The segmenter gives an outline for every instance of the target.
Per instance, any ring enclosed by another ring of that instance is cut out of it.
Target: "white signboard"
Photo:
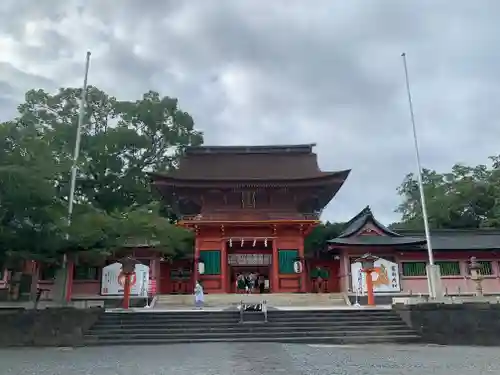
[[[372,274],[374,293],[383,293],[400,292],[401,290],[399,271],[398,263],[394,263],[380,257],[374,264],[375,270]],[[361,289],[359,283],[361,281],[362,293],[366,293],[366,273],[361,272],[361,277],[358,276],[362,268],[361,262],[351,264],[351,274],[352,290],[356,291],[356,290]],[[359,277],[362,280],[358,280]]]
[[[242,253],[244,254],[228,254],[228,264],[234,266],[263,266],[270,265],[272,261],[272,256],[273,255],[269,254]]]
[[[114,263],[107,266],[102,269],[101,294],[110,296],[119,295],[123,295],[124,293],[125,276],[122,271],[122,265],[119,263]],[[135,264],[135,271],[130,280],[131,286],[131,296],[138,296],[147,297],[147,293],[149,289],[149,267],[142,264]]]

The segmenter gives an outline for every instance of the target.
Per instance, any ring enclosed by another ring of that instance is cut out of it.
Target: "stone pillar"
[[[229,293],[230,291],[228,287],[229,286],[228,279],[229,279],[228,274],[228,266],[227,245],[225,239],[221,239],[221,284],[222,292],[225,293]]]
[[[277,240],[273,238],[272,245],[272,273],[271,288],[271,292],[275,293],[279,292],[279,258],[277,244]]]

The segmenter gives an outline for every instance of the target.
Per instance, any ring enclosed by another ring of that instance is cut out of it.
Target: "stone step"
[[[205,329],[208,327],[212,329],[222,328],[233,328],[238,322],[234,321],[230,322],[219,321],[217,322],[200,322],[200,324],[181,324],[177,323],[173,324],[149,323],[146,324],[137,322],[131,323],[110,323],[100,322],[93,326],[95,330],[100,329],[104,330],[109,329],[152,329],[156,330],[169,329]],[[328,326],[333,327],[347,327],[351,328],[368,326],[376,324],[377,328],[378,327],[406,326],[403,322],[396,320],[377,321],[371,320],[362,320],[347,322],[342,321],[334,322],[328,322]],[[283,330],[298,327],[324,327],[323,322],[309,322],[289,320],[282,321],[269,321],[266,326],[276,327]]]
[[[220,342],[253,342],[264,343],[268,342],[279,343],[300,343],[319,344],[342,345],[360,345],[378,343],[389,343],[408,344],[420,342],[421,338],[417,335],[413,334],[405,335],[385,335],[378,335],[358,337],[338,336],[283,337],[282,338],[266,337],[242,337],[208,338],[172,339],[166,341],[163,339],[137,339],[132,341],[128,339],[98,339],[89,337],[86,341],[86,345],[100,346],[121,345],[161,345],[170,344]]]
[[[117,334],[121,335],[150,334],[162,334],[166,335],[175,334],[203,334],[207,333],[212,334],[219,333],[280,333],[292,331],[295,333],[306,332],[321,332],[325,331],[325,327],[320,325],[294,326],[279,326],[262,323],[257,324],[241,324],[237,326],[221,327],[189,327],[179,328],[131,327],[124,328],[118,327],[103,328],[101,327],[90,330],[89,334],[104,335],[108,335]],[[397,325],[392,325],[371,327],[363,326],[351,326],[347,327],[343,326],[329,326],[328,330],[340,333],[358,332],[359,331],[366,332],[374,330],[379,332],[407,331],[408,327],[402,323]]]
[[[302,306],[315,305],[319,306],[326,305],[346,305],[345,299],[341,293],[322,294],[274,293],[272,294],[208,294],[204,296],[204,303],[206,307],[217,306],[224,306],[237,305],[242,301],[245,303],[259,303],[266,299],[268,306]],[[172,305],[177,306],[193,306],[194,298],[192,295],[158,295],[155,307],[156,306]]]
[[[273,337],[277,339],[291,336],[290,332],[276,331],[263,331],[255,329],[251,331],[241,331],[213,332],[209,331],[196,333],[184,332],[167,332],[145,333],[143,332],[137,333],[124,332],[112,333],[105,332],[94,335],[100,339],[115,339],[126,338],[132,341],[144,339],[158,339],[162,338],[166,340],[171,339],[194,338],[202,337],[203,338],[213,338],[236,337],[242,338],[250,336],[256,338],[269,337]],[[365,329],[356,331],[344,330],[319,329],[314,331],[304,330],[305,331],[294,330],[292,336],[296,337],[300,336],[304,337],[313,336],[317,337],[328,336],[347,336],[351,337],[358,336],[382,335],[386,334],[393,335],[408,335],[413,333],[409,328],[393,330],[391,331],[381,330],[377,328]]]
[[[107,312],[102,318],[110,318],[114,317],[127,318],[139,317],[143,319],[158,317],[172,318],[173,317],[197,317],[201,316],[208,317],[227,317],[239,315],[239,310],[235,309],[229,309],[220,311],[200,310],[176,311],[145,310],[141,311],[115,312]],[[317,310],[313,309],[305,310],[282,310],[270,308],[267,313],[277,316],[337,316],[341,317],[344,316],[348,317],[355,316],[399,316],[389,309],[323,309]]]
[[[370,337],[381,342],[404,342],[418,339],[418,335],[407,326],[397,314],[390,310],[324,310],[306,311],[302,310],[288,311],[270,310],[267,323],[262,322],[264,316],[261,312],[243,313],[244,323],[239,323],[240,315],[238,311],[212,312],[189,312],[105,313],[87,334],[86,341],[89,345],[112,344],[122,344],[200,342],[245,342],[249,341],[268,342],[317,342],[340,343],[360,337]]]
[[[181,327],[190,326],[215,326],[227,324],[237,324],[241,319],[235,319],[227,320],[221,319],[219,320],[187,320],[165,321],[99,321],[96,325],[97,327],[104,326],[108,327],[113,326],[130,327],[135,326],[150,327],[148,326],[161,327],[173,327],[177,326]],[[325,325],[346,326],[366,324],[368,325],[389,324],[395,324],[402,321],[396,318],[376,319],[361,318],[359,319],[314,319],[301,319],[287,318],[275,319],[271,317],[268,317],[268,322],[273,324],[288,325],[300,325],[309,324],[309,322],[313,322],[314,324]],[[265,316],[255,315],[243,317],[243,321],[254,320],[260,320],[259,317],[263,320]]]
[[[103,322],[113,323],[117,322],[130,323],[134,322],[144,324],[151,322],[155,322],[159,324],[166,323],[172,323],[176,324],[184,322],[188,323],[205,322],[205,323],[212,322],[236,321],[240,320],[240,313],[230,315],[222,316],[198,314],[187,316],[157,316],[150,314],[139,314],[132,316],[116,316],[110,317],[104,316],[98,321]],[[273,321],[288,321],[292,320],[299,321],[307,321],[338,322],[336,321],[345,322],[360,320],[401,320],[397,315],[371,315],[367,314],[359,315],[353,314],[352,316],[346,315],[293,315],[276,314],[268,312],[268,320]],[[264,313],[245,313],[244,316],[257,315],[264,315]]]

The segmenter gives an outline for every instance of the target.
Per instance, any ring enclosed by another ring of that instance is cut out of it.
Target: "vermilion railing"
[[[230,213],[204,213],[196,215],[186,215],[181,217],[181,220],[186,221],[245,221],[260,220],[264,221],[269,220],[269,221],[276,220],[319,220],[319,214],[285,213],[262,213],[254,212],[256,213],[240,212],[232,212]]]

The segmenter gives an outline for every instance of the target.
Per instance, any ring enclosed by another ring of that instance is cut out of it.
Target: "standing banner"
[[[374,293],[393,293],[400,292],[401,290],[399,271],[399,267],[397,263],[392,262],[382,258],[375,261],[374,270],[372,274]],[[359,286],[359,281],[353,276],[360,274],[361,280],[361,289],[362,293],[366,293],[366,273],[362,271],[362,264],[358,262],[351,264],[352,286],[352,290],[356,290]]]
[[[102,269],[101,288],[101,295],[114,296],[120,296],[124,294],[125,275],[122,270],[122,265],[119,263],[114,263],[107,266]],[[134,273],[132,274],[130,279],[131,291],[130,296],[147,296],[147,292],[149,288],[149,267],[142,264],[136,264]]]

